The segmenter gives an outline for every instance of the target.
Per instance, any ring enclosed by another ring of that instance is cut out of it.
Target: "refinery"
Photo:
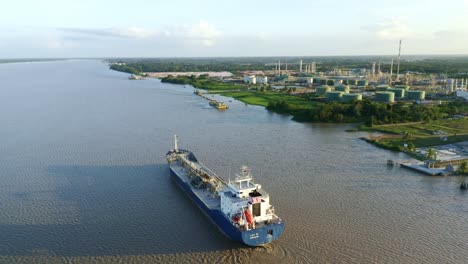
[[[449,100],[458,97],[468,100],[468,78],[448,78],[446,73],[432,74],[408,71],[400,72],[401,56],[401,41],[400,41],[397,55],[393,58],[382,59],[378,58],[368,62],[368,68],[348,68],[338,67],[328,70],[319,71],[320,65],[312,59],[300,59],[296,61],[286,61],[278,60],[268,64],[272,70],[242,72],[244,78],[229,77],[223,78],[223,82],[242,82],[249,85],[267,85],[273,89],[294,88],[295,93],[307,93],[312,95],[311,99],[332,102],[350,102],[367,98],[377,102],[390,103],[401,101],[407,101],[425,104],[438,104],[442,100]]]

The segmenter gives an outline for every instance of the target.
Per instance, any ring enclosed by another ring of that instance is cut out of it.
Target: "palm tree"
[[[468,174],[468,165],[467,161],[463,161],[460,165],[457,171],[456,172],[459,176],[460,187],[463,191],[464,190],[468,188],[468,184],[467,184],[465,179],[467,174]]]
[[[431,160],[434,160],[435,158],[436,153],[434,149],[433,148],[429,148],[426,154],[426,157]]]
[[[403,140],[406,141],[408,141],[412,139],[413,133],[411,132],[404,132]]]

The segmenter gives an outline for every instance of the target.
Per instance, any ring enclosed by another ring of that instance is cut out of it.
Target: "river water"
[[[84,263],[118,262],[203,263],[315,263],[319,262],[372,263],[466,263],[468,256],[468,194],[457,189],[457,178],[426,177],[400,168],[387,167],[386,159],[407,159],[404,155],[381,150],[356,138],[366,134],[344,132],[348,125],[297,123],[284,116],[271,113],[259,106],[249,106],[237,101],[228,102],[230,109],[222,112],[210,107],[205,99],[194,95],[190,87],[161,83],[155,79],[131,82],[125,74],[109,70],[105,63],[92,60],[1,64],[0,72],[0,262],[45,263],[79,262]],[[170,179],[165,154],[172,146],[173,133],[178,135],[181,147],[192,150],[198,158],[218,174],[227,177],[234,174],[244,164],[249,165],[256,180],[269,192],[277,213],[286,223],[285,231],[280,239],[264,247],[250,248],[230,241],[222,235]]]

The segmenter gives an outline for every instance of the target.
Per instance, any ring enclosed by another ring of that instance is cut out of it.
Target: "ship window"
[[[254,216],[260,216],[261,214],[261,203],[255,203],[257,204],[253,204],[252,209],[253,212],[252,212]]]

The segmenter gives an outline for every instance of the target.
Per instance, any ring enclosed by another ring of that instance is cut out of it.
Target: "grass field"
[[[229,92],[224,92],[218,91],[217,93],[222,94],[220,95],[231,97],[248,104],[257,105],[266,107],[269,102],[281,101],[285,101],[292,107],[296,109],[309,109],[313,107],[316,103],[303,98],[298,96],[291,95],[275,92],[259,92],[251,91]]]
[[[400,124],[375,126],[371,128],[363,129],[370,132],[375,131],[396,135],[394,134],[402,135],[397,137],[383,137],[373,142],[378,146],[389,149],[396,150],[408,151],[410,150],[403,147],[404,143],[412,143],[416,147],[428,147],[466,141],[468,141],[468,119],[458,119],[456,120],[441,120],[428,123],[422,123]],[[403,135],[408,134],[406,137]]]

